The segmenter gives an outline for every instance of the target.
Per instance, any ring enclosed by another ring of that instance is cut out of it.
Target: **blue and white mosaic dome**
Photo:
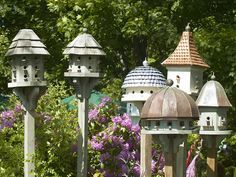
[[[135,69],[129,72],[125,79],[123,83],[122,88],[139,87],[164,87],[166,84],[166,80],[164,76],[158,69],[148,66],[148,64],[146,60],[143,63],[144,66],[139,66],[135,68]]]

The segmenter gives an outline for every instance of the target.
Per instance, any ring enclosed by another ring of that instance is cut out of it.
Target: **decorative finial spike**
[[[216,76],[215,78],[214,72],[210,73],[213,74],[211,76],[211,80],[215,80]]]
[[[188,23],[185,29],[185,30],[189,32],[190,31],[191,31],[190,23]]]
[[[145,60],[143,62],[143,66],[147,67],[149,65],[147,60],[145,56]]]
[[[169,79],[166,80],[166,85],[170,87],[173,85],[173,80]]]
[[[83,33],[87,33],[87,28],[83,28]]]

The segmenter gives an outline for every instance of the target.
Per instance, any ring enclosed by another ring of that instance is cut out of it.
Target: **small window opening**
[[[27,69],[27,66],[22,67],[25,69]]]
[[[160,121],[156,121],[156,126],[160,126]]]
[[[151,89],[150,93],[153,94],[153,91]]]
[[[90,67],[89,65],[89,69],[92,69],[91,65]]]
[[[144,92],[145,91],[141,90],[140,93],[143,94]]]
[[[185,124],[184,121],[180,121],[180,125],[182,128]]]
[[[133,95],[135,92],[136,91],[132,91]]]

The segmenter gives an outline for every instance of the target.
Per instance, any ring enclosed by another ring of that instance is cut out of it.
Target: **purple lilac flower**
[[[91,145],[94,150],[99,150],[97,151],[103,150],[104,146],[103,147],[103,142],[97,142],[92,140],[91,143]]]
[[[121,167],[122,172],[123,174],[127,174],[128,172],[128,168],[126,164],[123,164]]]
[[[123,121],[121,117],[122,116],[117,116],[112,119],[113,123],[118,124],[119,124]]]
[[[139,164],[136,164],[133,169],[134,176],[136,177],[140,177],[140,168]]]
[[[116,145],[114,146],[119,145],[124,142],[123,137],[113,136],[112,135],[111,139],[113,143],[113,145]]]
[[[140,133],[140,129],[141,130],[139,125],[137,124],[135,125],[133,125],[131,129],[132,131],[136,133]]]
[[[104,123],[107,122],[108,119],[105,117],[101,117],[99,120],[100,123]]]
[[[105,162],[106,161],[110,158],[110,154],[106,152],[107,153],[101,154],[100,158],[101,162]]]
[[[88,116],[89,120],[95,120],[97,116],[99,113],[98,109],[96,108],[93,109],[89,111]]]
[[[151,169],[153,173],[156,171],[156,167],[157,163],[156,161],[152,160],[151,165]]]
[[[104,177],[115,177],[115,175],[109,171],[104,171]]]
[[[22,109],[20,104],[17,104],[15,107],[15,112],[17,113],[21,112]]]
[[[16,120],[16,118],[14,116],[14,111],[10,110],[11,111],[3,111],[1,114],[1,129],[6,128],[4,127],[8,128],[12,128]]]
[[[131,130],[132,124],[131,119],[126,119],[122,121],[121,124],[123,126],[130,130]]]
[[[117,159],[122,160],[122,162],[127,161],[129,160],[130,152],[125,150],[123,150],[118,154]]]

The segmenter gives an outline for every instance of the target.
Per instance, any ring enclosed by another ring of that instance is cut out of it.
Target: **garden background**
[[[165,74],[167,70],[159,64],[174,50],[187,23],[190,22],[199,53],[211,67],[204,74],[204,81],[209,80],[209,75],[213,70],[217,79],[223,86],[233,107],[229,110],[228,119],[229,129],[233,130],[232,135],[226,139],[227,149],[219,152],[219,166],[222,172],[220,177],[232,177],[236,163],[236,118],[236,30],[236,0],[170,0],[164,1],[142,0],[15,0],[0,0],[0,90],[1,96],[0,107],[1,111],[0,128],[0,177],[23,176],[23,112],[16,97],[11,94],[12,90],[6,88],[10,78],[10,68],[9,59],[4,56],[12,40],[19,30],[23,28],[31,28],[42,40],[51,55],[45,62],[47,71],[46,78],[50,84],[46,93],[39,101],[37,109],[38,116],[36,126],[36,156],[37,176],[75,176],[76,168],[76,147],[77,116],[76,109],[71,109],[61,101],[74,93],[68,81],[64,82],[63,74],[68,65],[68,59],[61,54],[65,46],[81,32],[83,28],[87,28],[89,33],[100,43],[107,55],[101,62],[101,71],[104,76],[96,87],[97,90],[111,97],[103,99],[101,103],[95,106],[91,105],[89,128],[90,145],[89,156],[90,167],[89,172],[90,176],[117,176],[126,174],[130,176],[138,175],[139,149],[139,140],[138,127],[131,127],[129,118],[121,112],[116,101],[120,99],[122,94],[121,85],[128,72],[141,64],[146,56],[153,67],[157,68]],[[162,165],[162,156],[157,146],[154,152],[153,173],[161,175]],[[204,176],[205,163],[204,148],[198,163],[198,176]],[[189,139],[189,148],[198,138],[192,135]],[[111,149],[110,156],[105,153],[107,149]],[[112,139],[106,138],[107,134],[112,135]],[[109,160],[117,161],[113,165]]]

